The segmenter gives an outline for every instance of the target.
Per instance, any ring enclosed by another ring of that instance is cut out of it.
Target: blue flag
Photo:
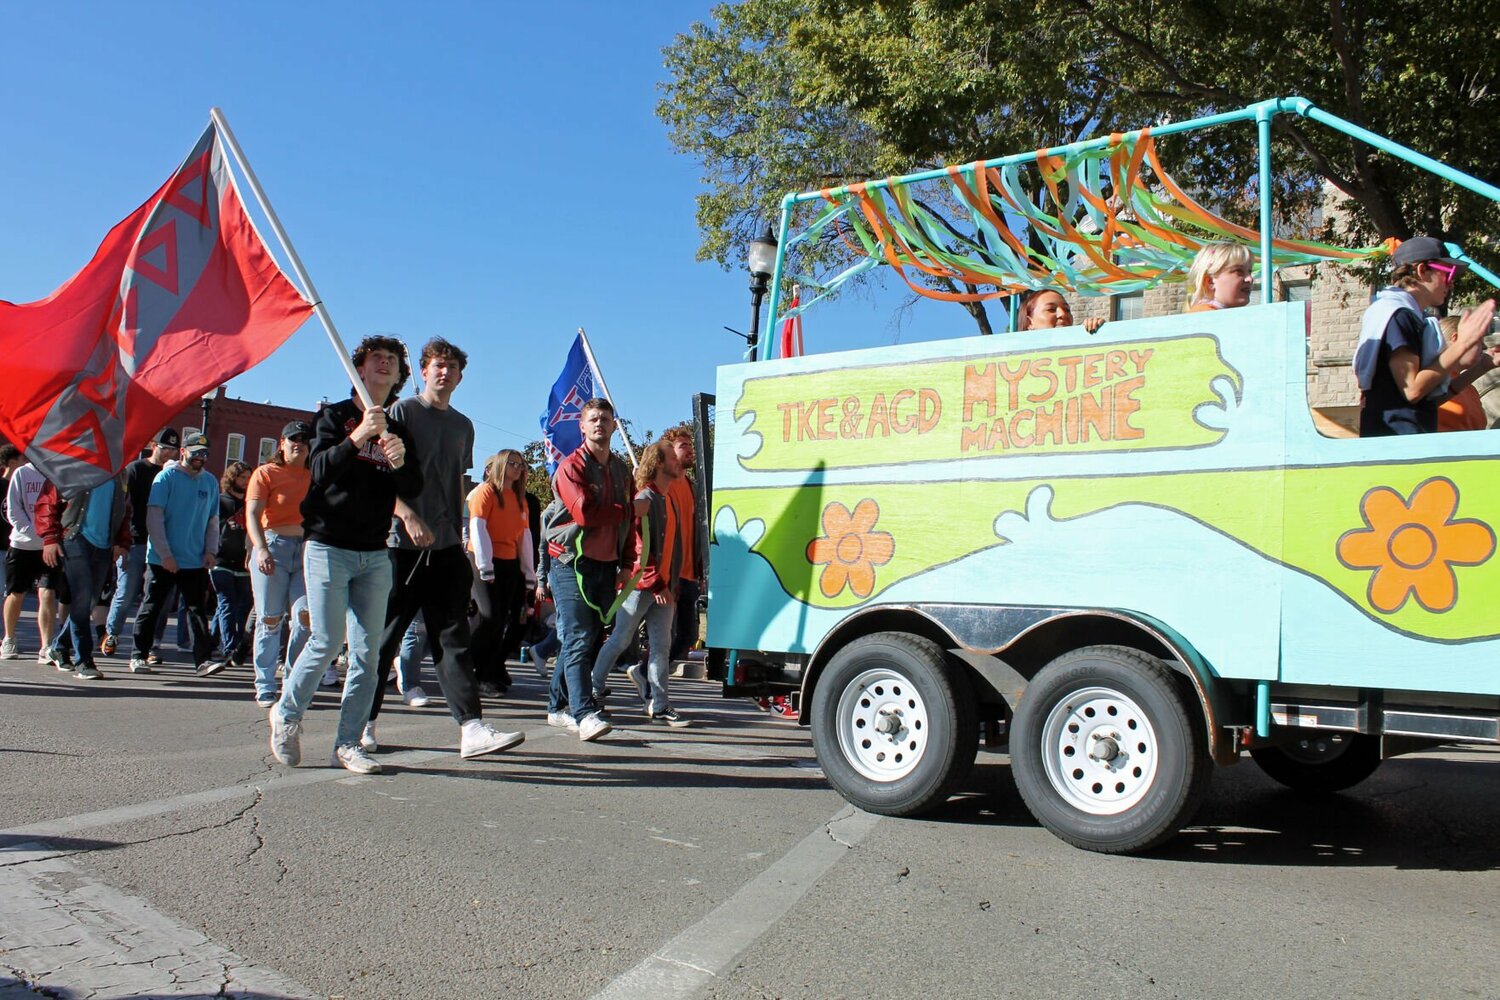
[[[578,448],[583,442],[580,425],[582,404],[596,395],[597,376],[589,362],[580,333],[575,338],[561,373],[552,387],[547,411],[541,417],[548,475],[554,475],[560,461]]]

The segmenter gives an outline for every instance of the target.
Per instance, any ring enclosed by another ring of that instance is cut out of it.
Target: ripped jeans
[[[303,574],[303,538],[283,536],[266,529],[265,535],[274,564],[272,574],[262,573],[253,554],[251,558],[250,575],[257,620],[254,642],[254,672],[257,697],[274,697],[277,692],[276,670],[281,651],[281,627],[291,608],[305,593]],[[290,650],[299,650],[305,640],[308,626],[299,616],[292,616]]]

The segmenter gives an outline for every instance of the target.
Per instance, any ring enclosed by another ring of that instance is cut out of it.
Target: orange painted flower
[[[809,542],[805,553],[811,564],[826,564],[820,576],[819,587],[826,598],[837,597],[848,585],[857,597],[866,598],[874,591],[875,567],[890,562],[894,552],[894,540],[892,534],[872,530],[879,516],[879,507],[874,499],[867,498],[858,502],[852,514],[841,502],[833,501],[825,506],[821,518],[824,535]]]
[[[1366,528],[1347,531],[1337,542],[1337,555],[1343,565],[1355,570],[1373,570],[1368,589],[1370,606],[1386,614],[1397,612],[1413,594],[1422,608],[1438,614],[1450,610],[1457,602],[1457,580],[1452,566],[1475,566],[1488,560],[1495,550],[1495,535],[1489,525],[1474,519],[1453,520],[1460,499],[1456,486],[1447,478],[1437,477],[1417,485],[1408,502],[1388,486],[1371,489],[1361,501],[1361,512]]]

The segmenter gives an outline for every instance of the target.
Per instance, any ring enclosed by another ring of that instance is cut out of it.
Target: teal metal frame
[[[1271,127],[1276,114],[1292,114],[1322,124],[1491,200],[1500,202],[1500,187],[1476,179],[1441,162],[1331,114],[1299,96],[1266,100],[1237,110],[1127,133],[1128,137],[1137,138],[1147,131],[1154,136],[1170,135],[1237,122],[1254,121],[1258,129],[1260,242],[1262,301],[1274,301],[1272,243]],[[791,213],[797,204],[824,199],[822,190],[788,194],[782,200],[778,233],[778,246],[771,288],[767,329],[774,330],[780,318],[781,295]],[[946,167],[867,182],[865,189],[876,189],[948,177]],[[1113,137],[1105,137],[1048,148],[1040,153],[1065,156],[1108,147]],[[1449,251],[1465,262],[1471,271],[1491,284],[1500,287],[1500,276],[1475,262],[1453,244],[1448,244]],[[981,168],[1003,167],[1034,161],[1037,150],[982,161]],[[756,350],[759,360],[770,359],[774,337],[766,336]],[[833,195],[849,193],[851,185],[833,188]]]

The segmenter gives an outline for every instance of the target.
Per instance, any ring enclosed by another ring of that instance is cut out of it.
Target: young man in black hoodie
[[[348,633],[349,661],[335,746],[335,763],[358,773],[380,773],[380,766],[361,749],[360,740],[380,676],[375,660],[394,574],[385,543],[397,498],[410,499],[422,493],[422,471],[411,450],[411,435],[401,423],[388,419],[382,406],[392,403],[411,372],[403,343],[391,337],[366,337],[353,352],[352,359],[371,398],[383,404],[364,409],[356,397],[324,407],[317,415],[310,455],[311,483],[301,507],[305,534],[304,571],[310,617],[310,637],[287,676],[280,700],[270,711],[272,753],[280,763],[294,767],[300,760],[300,726],[324,671],[346,642],[346,613],[352,620]]]

